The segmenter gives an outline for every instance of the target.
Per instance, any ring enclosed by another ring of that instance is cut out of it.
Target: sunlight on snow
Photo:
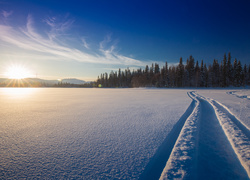
[[[27,97],[32,95],[39,89],[29,88],[3,88],[2,91],[3,95],[8,97],[15,98],[27,98]]]

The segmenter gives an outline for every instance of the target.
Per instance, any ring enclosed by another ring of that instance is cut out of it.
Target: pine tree
[[[118,87],[122,87],[122,78],[121,69],[119,67],[118,74]]]
[[[161,73],[160,72],[160,69],[158,64],[156,62],[154,68],[154,73],[157,74]]]
[[[247,85],[250,85],[250,64],[248,67],[248,72],[247,81]]]
[[[209,64],[208,68],[207,72],[208,70],[207,74],[208,78],[207,87],[213,87],[212,81],[213,73],[212,66],[210,65]],[[202,77],[205,77],[205,73],[204,71],[204,76]],[[205,82],[204,83],[205,85]]]
[[[238,86],[238,87],[242,85],[242,78],[243,80],[242,76],[243,78],[242,74],[243,76],[242,68],[240,60],[239,60],[237,64],[236,71],[236,86]]]
[[[238,63],[236,57],[234,61],[233,72],[233,85],[236,86],[237,86],[237,65]]]
[[[247,84],[247,77],[248,73],[247,70],[247,66],[245,63],[243,70],[243,86],[246,86]]]
[[[226,54],[224,54],[224,56],[222,66],[222,87],[226,87],[227,85],[227,72],[228,74],[227,67],[227,61]]]
[[[195,87],[199,87],[200,81],[200,69],[198,61],[196,61],[195,70]]]
[[[169,77],[169,71],[168,64],[166,61],[165,66],[165,70],[166,70],[165,74],[165,78],[164,76],[165,80],[165,84],[166,82],[165,87],[169,87],[170,82]]]
[[[211,74],[213,75],[212,80],[213,87],[218,87],[220,84],[220,67],[218,61],[214,59],[212,69],[213,73]]]
[[[205,63],[204,66],[204,86],[207,87],[208,87],[208,71]]]
[[[203,60],[201,61],[200,74],[200,85],[198,86],[203,87],[204,87],[205,83],[204,78],[204,71]]]
[[[155,62],[154,70],[153,85],[157,87],[161,86],[160,85],[160,69],[158,64],[156,63]]]
[[[229,51],[228,55],[227,68],[227,81],[226,79],[227,83],[228,86],[233,85],[233,80],[232,76],[233,74],[233,70],[231,62],[231,54]]]
[[[194,77],[195,78],[194,60],[194,57],[193,59],[192,54],[187,61],[187,63],[186,67],[187,73],[186,73],[188,76],[186,80],[187,80],[189,88],[190,87],[194,87],[195,81]]]
[[[108,87],[108,74],[106,72],[105,74],[104,77],[105,75],[104,80],[104,87]]]
[[[181,56],[179,63],[179,64],[176,70],[177,72],[177,86],[179,87],[183,87],[184,83],[184,66],[182,61],[182,57]]]
[[[160,75],[161,73],[160,81],[160,85],[161,87],[165,87],[166,81],[165,82],[166,70],[164,65],[161,70],[161,71]]]

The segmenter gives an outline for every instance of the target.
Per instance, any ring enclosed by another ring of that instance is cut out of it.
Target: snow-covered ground
[[[173,127],[191,103],[191,99],[187,95],[186,90],[146,89],[76,89],[70,88],[64,89],[40,88],[34,89],[16,88],[2,88],[0,91],[0,177],[6,179],[11,178],[15,179],[19,178],[66,179],[72,178],[89,179],[138,179],[141,174]]]
[[[216,98],[216,100],[208,97],[200,96],[196,91],[189,92],[190,99],[191,97],[196,105],[187,119],[180,133],[160,178],[161,180],[166,179],[249,179],[250,175],[250,132],[248,127],[243,122],[249,121],[249,119],[244,119],[243,121],[237,117],[223,104],[217,101],[218,98],[224,102],[226,101],[222,97],[226,94],[233,94],[230,92],[222,91],[221,90],[218,97],[218,91],[205,92],[203,89],[202,94],[210,93],[209,95]],[[244,105],[244,112],[248,112],[245,108],[249,107]],[[236,95],[238,96],[242,99],[242,95]],[[249,105],[249,101],[245,103]]]
[[[0,93],[0,179],[34,178],[51,179],[155,179],[249,179],[250,173],[250,90],[240,89],[229,90],[225,89],[200,89],[196,90],[184,89],[150,89],[145,88],[133,89],[80,89],[68,88],[64,89],[42,88],[1,88]]]
[[[235,89],[229,90],[218,90],[214,89],[216,90],[198,90],[197,93],[206,97],[208,97],[216,100],[224,105],[239,119],[250,129],[250,89]]]

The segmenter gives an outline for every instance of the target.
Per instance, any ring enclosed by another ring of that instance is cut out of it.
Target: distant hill
[[[16,79],[0,78],[0,87],[48,87],[57,86],[58,84],[62,85],[61,84],[81,85],[83,85],[86,83],[85,81],[73,78],[68,79],[56,80],[46,80],[38,78],[25,78],[20,80]]]
[[[85,81],[73,78],[69,78],[71,79],[62,79],[61,82],[64,83],[77,84],[81,85],[79,84],[85,84],[86,82]]]

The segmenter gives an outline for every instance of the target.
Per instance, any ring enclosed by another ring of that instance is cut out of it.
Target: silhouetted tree
[[[237,86],[241,86],[250,85],[250,65],[247,66],[246,64],[242,67],[241,62],[235,59],[232,67],[231,62],[231,55],[232,54],[228,53],[228,59],[225,53],[220,65],[214,58],[213,64],[207,66],[202,60],[200,66],[198,61],[194,62],[194,58],[191,56],[186,60],[186,65],[182,64],[184,63],[181,57],[178,66],[172,66],[168,67],[167,61],[161,69],[157,63],[152,63],[151,68],[147,64],[144,69],[140,68],[131,72],[129,68],[125,69],[124,71],[118,70],[118,73],[111,71],[109,75],[105,73],[98,76],[96,84],[101,87],[149,87],[147,86],[154,87],[220,87]]]

